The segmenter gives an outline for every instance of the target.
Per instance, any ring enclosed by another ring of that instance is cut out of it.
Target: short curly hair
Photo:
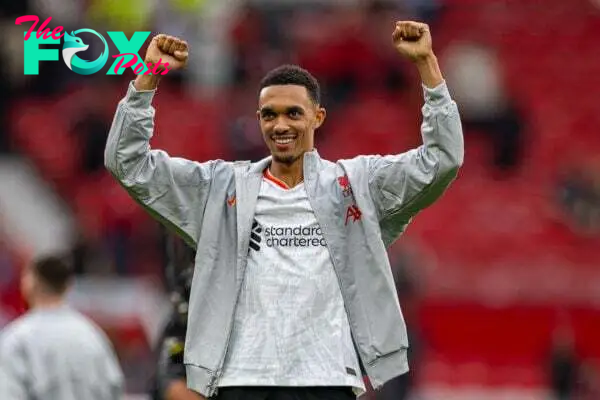
[[[297,85],[305,87],[312,101],[316,104],[320,104],[321,100],[320,86],[316,78],[311,73],[297,65],[286,64],[278,67],[268,72],[261,81],[260,84],[259,92],[266,87],[277,85]]]

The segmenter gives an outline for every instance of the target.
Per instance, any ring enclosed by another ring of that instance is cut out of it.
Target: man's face
[[[314,103],[311,99],[306,88],[299,85],[275,85],[264,88],[259,95],[259,109],[257,113],[263,137],[275,161],[290,165],[302,157],[304,153],[313,149],[314,143],[314,132],[323,122],[325,118],[325,110]]]

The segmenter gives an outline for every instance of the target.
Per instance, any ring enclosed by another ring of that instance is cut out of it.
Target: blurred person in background
[[[580,374],[580,366],[581,362],[576,353],[574,339],[574,334],[565,314],[560,315],[561,320],[555,329],[550,355],[549,376],[549,385],[554,395],[556,400],[568,400],[575,399],[576,392]]]
[[[152,400],[197,400],[203,398],[187,388],[184,360],[184,349],[188,315],[189,301],[193,275],[195,252],[179,238],[163,230],[163,241],[165,245],[165,276],[173,307],[171,315],[163,331],[156,350],[157,356],[157,367],[151,386],[150,392]]]
[[[31,308],[29,312],[9,324],[0,335],[0,399],[23,400],[119,400],[123,394],[123,374],[111,343],[102,330],[87,318],[66,304],[65,296],[71,284],[73,272],[69,263],[58,257],[45,257],[35,261],[24,270],[21,282],[21,290]]]
[[[570,165],[560,173],[557,183],[557,201],[560,208],[572,230],[584,236],[597,236],[600,230],[600,158],[589,160],[584,158]]]
[[[483,133],[491,148],[491,163],[498,171],[513,172],[519,167],[523,159],[523,147],[525,143],[523,139],[523,119],[513,99],[506,90],[501,73],[501,65],[492,48],[477,42],[465,41],[454,43],[447,48],[443,57],[447,72],[447,80],[455,92],[455,99],[460,106],[462,119],[467,135],[472,131]]]
[[[434,55],[428,25],[404,20],[395,24],[392,36],[395,49],[412,62],[420,73],[424,98],[422,132],[423,146],[401,154],[385,156],[362,156],[334,163],[321,159],[314,147],[314,132],[324,123],[326,111],[321,107],[319,84],[309,72],[297,66],[285,65],[270,71],[260,83],[258,118],[264,140],[272,155],[256,163],[212,161],[202,163],[169,156],[165,151],[149,149],[154,129],[154,109],[151,104],[161,75],[140,75],[129,86],[126,96],[118,105],[105,150],[105,166],[124,187],[158,219],[178,233],[197,253],[190,300],[184,360],[188,387],[205,396],[221,399],[352,399],[366,391],[362,376],[366,374],[375,390],[394,377],[408,373],[408,339],[386,250],[398,238],[415,215],[438,199],[456,177],[463,160],[463,136],[458,110],[450,95]],[[145,57],[146,63],[168,62],[171,71],[185,67],[188,57],[187,42],[160,34],[152,40]],[[301,234],[277,233],[298,228]]]
[[[600,398],[600,371],[597,365],[592,362],[585,362],[581,364],[580,373],[580,378],[578,382],[576,393],[574,398],[578,400],[596,400]]]
[[[407,400],[412,395],[420,368],[419,362],[422,356],[421,347],[422,338],[419,329],[421,325],[418,320],[418,310],[421,297],[420,278],[417,273],[423,267],[419,261],[419,256],[415,251],[416,245],[409,246],[405,245],[399,245],[391,259],[393,275],[399,300],[402,305],[402,311],[407,324],[407,329],[411,344],[408,350],[408,357],[411,364],[411,371],[407,374],[399,376],[386,383],[382,389],[374,393],[374,400]]]

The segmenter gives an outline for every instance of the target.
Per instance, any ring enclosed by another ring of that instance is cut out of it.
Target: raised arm
[[[432,48],[432,40],[427,24],[413,22],[398,22],[393,35],[393,42],[399,52],[413,62],[420,74],[424,96],[423,117],[421,128],[423,143],[420,147],[398,155],[370,157],[369,166],[369,178],[371,194],[379,213],[380,223],[385,242],[391,244],[404,229],[406,225],[414,215],[437,200],[456,177],[459,169],[463,162],[464,148],[462,129],[457,105],[451,98]]]
[[[119,102],[105,148],[105,166],[134,199],[147,209],[150,214],[167,226],[174,229],[189,244],[195,248],[200,228],[199,224],[202,218],[212,180],[215,162],[200,163],[178,158],[170,157],[166,152],[159,150],[151,150],[150,140],[154,132],[154,109],[151,104],[161,75],[138,75],[134,83],[130,84],[125,98]],[[179,39],[158,34],[152,41],[147,51],[145,61],[154,65],[162,60],[162,65],[157,67],[157,71],[182,69],[186,64],[188,56],[187,44]]]

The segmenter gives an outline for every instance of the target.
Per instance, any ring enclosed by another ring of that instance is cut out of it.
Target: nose
[[[285,133],[289,131],[289,127],[287,123],[282,119],[280,117],[276,123],[273,128],[273,132],[276,134],[281,134]]]

